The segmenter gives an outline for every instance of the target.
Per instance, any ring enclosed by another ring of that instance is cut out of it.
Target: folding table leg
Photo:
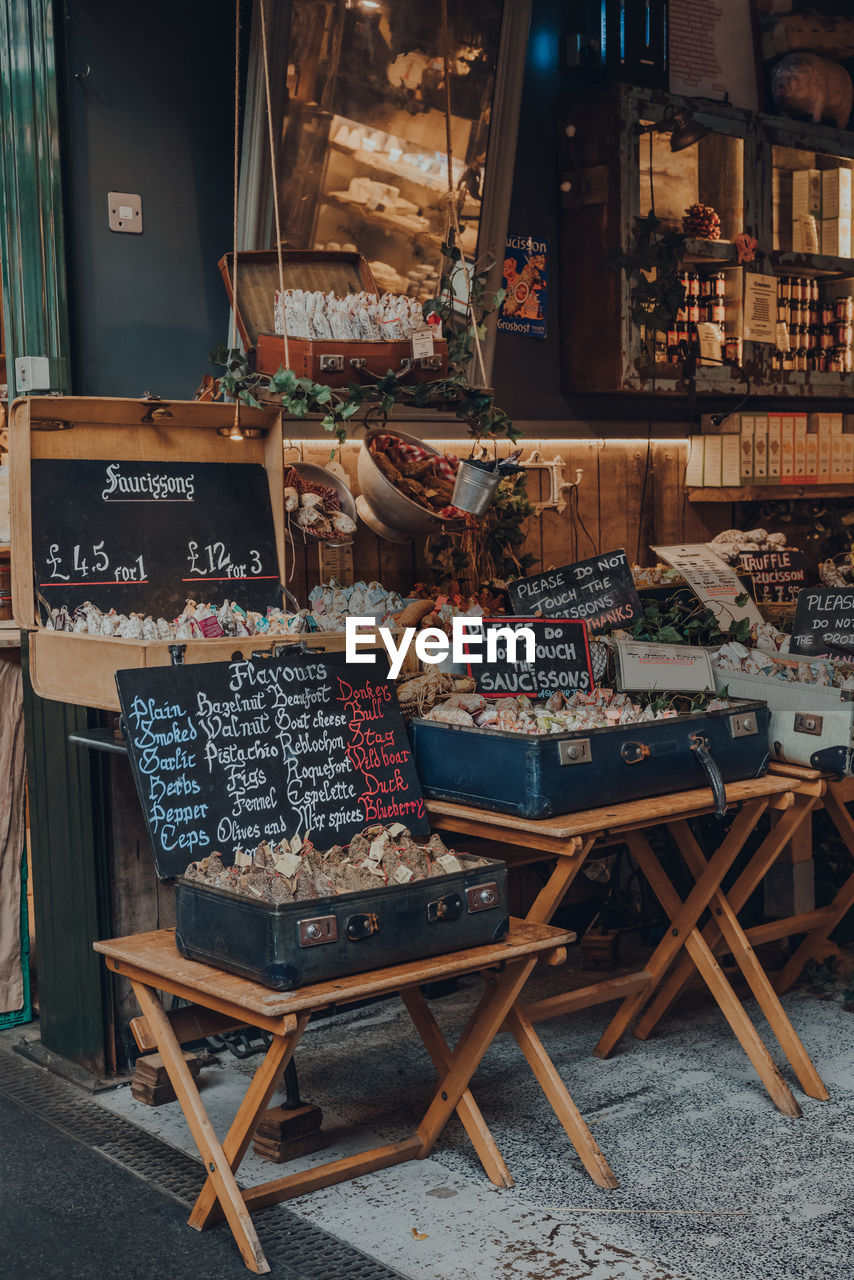
[[[176,1037],[155,990],[139,981],[132,979],[132,986],[140,1006],[157,1041],[157,1046],[200,1154],[209,1172],[214,1191],[247,1267],[257,1274],[268,1273],[270,1269],[242,1195],[201,1099]]]
[[[507,1025],[514,1035],[534,1074],[594,1183],[604,1189],[614,1189],[620,1185],[574,1102],[530,1022],[518,1006],[513,1006],[507,1017]]]
[[[756,853],[728,893],[729,902],[735,912],[739,912],[760,883],[783,849],[805,820],[811,815],[818,800],[818,795],[807,797],[805,804],[798,794],[793,806],[782,814],[763,841]],[[679,960],[659,988],[633,1030],[633,1036],[645,1041],[697,970],[686,952]],[[702,929],[702,937],[717,955],[721,935],[717,923],[713,920]]]
[[[286,1036],[273,1036],[269,1048],[255,1072],[222,1146],[232,1172],[238,1168],[245,1154],[262,1113],[266,1110],[310,1018],[310,1014],[304,1013],[298,1016],[296,1031]],[[210,1175],[197,1199],[188,1221],[197,1230],[204,1230],[215,1218],[214,1208],[218,1197]]]
[[[593,836],[582,841],[579,837],[573,838],[574,848],[568,842],[566,855],[559,855],[553,872],[537,896],[526,916],[526,920],[537,923],[549,923],[555,912],[584,863],[597,838]]]
[[[470,1091],[466,1090],[461,1096],[457,1112],[487,1175],[494,1185],[505,1188],[513,1186],[514,1182],[488,1127]],[[421,992],[416,987],[401,990],[400,995],[439,1075],[443,1075],[450,1067],[451,1052]]]
[[[428,1155],[468,1087],[473,1075],[536,964],[537,957],[533,956],[509,963],[497,977],[488,972],[483,975],[490,989],[471,1016],[449,1059],[448,1067],[416,1132],[416,1136],[421,1142],[420,1159]]]
[[[783,1079],[771,1056],[719,966],[712,952],[693,923],[685,935],[679,924],[681,902],[652,849],[639,831],[626,837],[633,855],[672,922],[692,960],[744,1049],[777,1108],[784,1114],[798,1118],[802,1113],[789,1087]],[[707,872],[714,864],[721,850],[707,864],[707,869],[697,882],[696,889],[707,879]],[[713,883],[707,893],[707,901],[718,885]],[[717,878],[718,884],[725,871],[725,866]],[[730,832],[730,837],[736,828],[737,818]]]
[[[717,922],[729,950],[738,965],[796,1075],[808,1096],[821,1100],[828,1100],[829,1094],[797,1033],[781,1004],[780,1000],[738,921],[736,912],[722,890],[717,888],[710,903]],[[692,873],[698,877],[708,863],[687,822],[679,821],[668,825]]]
[[[662,902],[671,918],[671,927],[643,967],[653,980],[625,999],[610,1022],[594,1051],[596,1056],[605,1058],[612,1052],[632,1021],[646,1004],[650,992],[663,977],[683,945],[686,938],[707,906],[710,897],[737,856],[747,838],[767,806],[769,800],[763,799],[749,805],[745,804],[735,819],[728,834],[683,904],[671,886],[645,839],[637,832],[625,832],[625,841],[637,859],[634,846],[648,850],[655,869],[663,878],[669,892],[669,904]]]
[[[832,903],[833,914],[825,924],[820,925],[808,933],[780,973],[775,984],[778,992],[783,993],[787,992],[800,975],[802,971],[854,903],[854,874],[852,874],[838,892]],[[836,794],[836,784],[830,781],[823,801],[824,807],[850,852],[854,855],[854,822],[845,802]]]

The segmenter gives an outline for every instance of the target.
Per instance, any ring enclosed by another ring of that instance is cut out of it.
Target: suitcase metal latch
[[[459,894],[454,893],[429,903],[427,907],[427,914],[428,922],[432,923],[444,920],[455,920],[461,916],[463,908],[463,900]]]
[[[338,937],[337,919],[334,915],[316,917],[299,920],[297,924],[299,945],[305,947],[320,945],[337,941]]]
[[[794,718],[794,732],[809,734],[816,736],[820,736],[823,728],[823,716],[804,713],[795,713]]]
[[[567,739],[558,742],[559,760],[561,765],[568,765],[592,762],[592,757],[589,739]]]
[[[345,928],[346,936],[352,941],[359,941],[367,938],[379,931],[379,921],[377,915],[373,913],[367,913],[349,916]]]
[[[751,712],[737,714],[730,717],[729,724],[731,735],[734,739],[755,735],[758,731],[758,726],[756,714]]]
[[[470,914],[494,908],[499,904],[499,895],[497,882],[490,883],[472,886],[466,889],[466,897],[468,912]]]
[[[321,372],[339,372],[344,370],[344,358],[343,354],[321,354],[319,358],[319,368]]]
[[[650,756],[650,748],[647,744],[635,741],[627,741],[622,744],[620,752],[621,757],[626,764],[635,764],[640,762]]]

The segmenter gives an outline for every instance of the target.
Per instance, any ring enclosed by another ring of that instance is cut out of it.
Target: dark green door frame
[[[68,733],[87,728],[92,712],[38,698],[29,684],[27,647],[24,642],[25,711],[41,1035],[45,1047],[104,1076],[110,1059],[105,1050],[109,1012],[107,980],[92,950],[92,942],[108,929],[105,886],[106,860],[102,817],[104,791],[99,762],[68,742]],[[51,0],[0,0],[0,225],[5,335],[11,397],[15,392],[14,358],[39,355],[51,361],[51,389],[66,392],[69,348],[57,74],[57,9]]]

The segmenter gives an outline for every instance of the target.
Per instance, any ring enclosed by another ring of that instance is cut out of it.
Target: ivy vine
[[[685,235],[677,231],[660,232],[662,222],[651,212],[644,217],[636,217],[634,243],[631,249],[612,258],[608,264],[612,269],[625,269],[631,283],[631,315],[636,324],[646,326],[648,330],[667,330],[675,320],[678,310],[684,305],[685,291],[679,280],[686,243]]]

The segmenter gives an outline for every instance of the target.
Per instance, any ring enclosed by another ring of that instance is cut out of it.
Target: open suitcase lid
[[[284,287],[327,293],[332,292],[338,296],[361,292],[375,293],[380,292],[367,262],[359,253],[340,251],[305,251],[288,249],[282,251]],[[238,265],[238,308],[236,314],[237,327],[246,351],[254,349],[260,333],[274,333],[274,296],[279,287],[278,258],[276,249],[239,252]],[[230,304],[234,308],[233,272],[234,254],[229,251],[218,263]]]
[[[281,417],[276,411],[241,408],[240,421],[246,435],[239,442],[226,437],[234,421],[234,406],[197,402],[71,397],[34,397],[17,399],[10,408],[9,428],[11,487],[13,617],[20,628],[31,631],[39,626],[36,590],[53,605],[76,604],[81,593],[98,604],[125,608],[127,589],[134,579],[113,571],[115,560],[124,573],[146,547],[142,531],[136,545],[134,529],[146,530],[162,552],[162,565],[144,563],[147,578],[129,608],[147,613],[161,605],[157,592],[167,588],[175,594],[179,610],[185,597],[206,592],[221,596],[230,588],[236,599],[242,583],[227,577],[228,569],[217,569],[204,578],[187,566],[188,546],[168,548],[168,531],[194,537],[201,555],[207,542],[225,544],[227,529],[234,535],[234,553],[243,559],[255,533],[263,566],[242,584],[253,589],[269,588],[269,603],[275,603],[284,560],[283,462]],[[138,483],[137,474],[146,469],[173,484],[177,476],[193,478],[195,506],[110,505],[109,484]],[[239,495],[256,495],[250,512],[239,503]],[[233,520],[221,519],[233,493]],[[109,572],[93,573],[107,560]]]

